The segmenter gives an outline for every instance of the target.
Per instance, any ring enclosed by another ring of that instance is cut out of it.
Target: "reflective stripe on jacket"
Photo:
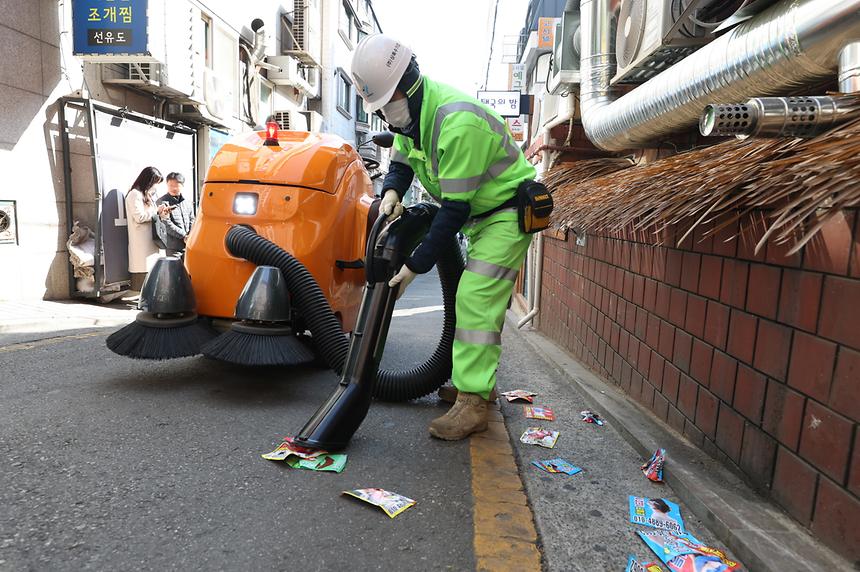
[[[420,120],[421,149],[416,149],[413,140],[403,135],[396,135],[391,161],[405,163],[411,167],[427,191],[438,200],[464,201],[469,203],[472,215],[478,215],[500,205],[514,196],[518,185],[525,180],[535,178],[535,168],[527,162],[520,148],[516,144],[506,122],[495,112],[475,99],[449,86],[425,78],[423,101]]]

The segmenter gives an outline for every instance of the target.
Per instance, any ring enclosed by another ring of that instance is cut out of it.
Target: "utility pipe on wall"
[[[796,90],[806,83],[833,76],[837,66],[837,57],[847,44],[860,41],[860,0],[801,0],[783,1],[731,30],[665,71],[620,98],[611,92],[609,83],[615,68],[612,26],[611,0],[581,0],[581,113],[586,134],[595,145],[607,150],[621,150],[648,146],[660,137],[696,124],[703,109],[707,104],[717,101],[744,101],[753,96],[774,95]]]
[[[852,42],[844,47],[840,52],[839,57],[839,91],[843,93],[849,93],[860,92],[860,42]]]
[[[526,263],[530,271],[527,277],[530,285],[527,298],[529,305],[529,309],[525,316],[518,322],[517,327],[519,330],[529,323],[533,321],[540,311],[541,292],[542,284],[543,252],[543,233],[539,231],[534,244],[530,247]],[[550,163],[549,153],[544,153],[542,160],[542,176],[549,169]],[[543,133],[544,145],[547,145],[551,141],[550,130],[547,128]]]

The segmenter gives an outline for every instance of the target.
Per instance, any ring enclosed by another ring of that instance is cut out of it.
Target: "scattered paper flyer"
[[[500,393],[510,402],[517,400],[523,400],[532,403],[534,398],[538,394],[525,390],[519,389]]]
[[[656,562],[641,563],[636,560],[634,556],[629,556],[627,566],[624,572],[664,572],[662,567]]]
[[[645,464],[643,464],[641,468],[646,478],[654,482],[663,482],[663,468],[665,461],[666,453],[663,448],[659,448]]]
[[[583,422],[595,424],[599,426],[603,426],[604,422],[602,418],[598,414],[593,412],[589,410],[584,410],[580,412]]]
[[[393,518],[407,509],[415,505],[417,501],[392,492],[377,488],[366,488],[347,491],[342,493],[379,507],[391,518]]]
[[[549,473],[563,473],[569,475],[574,475],[582,471],[582,468],[575,466],[561,458],[557,458],[553,459],[532,461],[532,464],[541,469]]]
[[[312,459],[328,453],[326,451],[313,449],[296,445],[291,437],[285,437],[283,442],[273,451],[270,453],[260,455],[265,459],[275,461],[285,461],[289,456],[294,456],[305,459]]]
[[[312,458],[293,457],[286,459],[286,463],[292,468],[313,470],[316,471],[327,471],[341,473],[346,466],[347,458],[347,454],[330,454],[326,453]]]
[[[528,427],[519,440],[526,444],[532,444],[547,448],[552,448],[554,447],[559,436],[559,431],[546,430],[539,427]]]
[[[555,416],[553,410],[547,407],[528,405],[523,405],[524,413],[527,418],[551,421],[555,421]]]
[[[696,572],[704,569],[710,572],[730,572],[742,570],[741,564],[728,558],[724,552],[704,545],[690,534],[678,535],[663,531],[638,531],[639,535],[648,546],[667,566],[670,572]]]
[[[347,460],[347,454],[331,454],[326,451],[304,447],[295,444],[292,437],[285,437],[283,441],[273,452],[261,455],[263,459],[274,461],[284,461],[292,468],[306,469],[317,471],[328,471],[340,473],[344,470]]]
[[[648,526],[681,535],[686,532],[678,505],[666,499],[638,497],[630,495],[629,502],[630,523]]]

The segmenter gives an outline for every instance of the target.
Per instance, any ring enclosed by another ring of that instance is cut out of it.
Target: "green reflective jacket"
[[[506,122],[495,112],[475,99],[449,86],[430,80],[425,76],[420,122],[421,149],[416,149],[412,139],[400,134],[396,135],[391,161],[406,164],[411,167],[427,191],[437,200],[465,201],[469,203],[472,215],[478,215],[498,206],[513,197],[519,184],[525,180],[535,178],[535,168],[527,162],[521,150],[515,143]]]

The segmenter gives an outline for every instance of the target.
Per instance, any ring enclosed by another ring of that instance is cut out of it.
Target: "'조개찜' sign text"
[[[80,56],[128,55],[145,55],[149,53],[147,42],[147,0],[73,0],[73,16],[74,54]]]

